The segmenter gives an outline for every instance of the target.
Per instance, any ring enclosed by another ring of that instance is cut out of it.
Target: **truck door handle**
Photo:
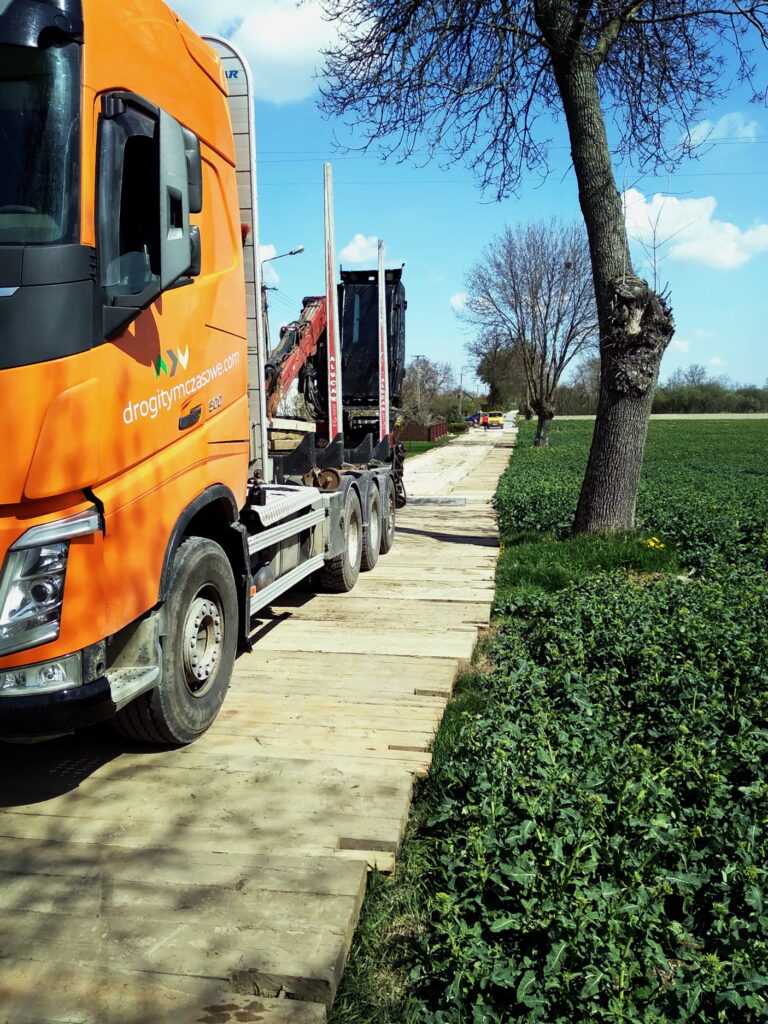
[[[180,431],[190,428],[200,421],[202,410],[202,405],[197,405],[187,414],[179,418],[178,425]]]

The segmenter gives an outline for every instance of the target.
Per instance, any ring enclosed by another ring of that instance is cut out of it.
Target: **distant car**
[[[488,424],[489,428],[497,428],[502,429],[504,421],[504,413],[501,411],[492,411],[488,413]]]
[[[482,413],[478,412],[469,416],[465,417],[465,422],[470,423],[475,426],[479,425],[481,414]]]

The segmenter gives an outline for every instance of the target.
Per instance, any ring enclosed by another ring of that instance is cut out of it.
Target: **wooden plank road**
[[[0,746],[0,1024],[223,1024],[260,1021],[264,1024],[322,1024],[338,985],[372,865],[390,871],[407,821],[413,780],[429,768],[429,747],[459,667],[470,658],[479,629],[488,624],[498,539],[489,499],[510,455],[511,435],[474,433],[408,463],[406,480],[417,502],[399,513],[396,545],[350,594],[328,597],[296,591],[280,599],[257,623],[254,653],[239,659],[229,694],[217,722],[197,743],[179,750],[152,750],[122,743],[100,732],[28,747]],[[430,500],[449,495],[457,503],[446,505]]]

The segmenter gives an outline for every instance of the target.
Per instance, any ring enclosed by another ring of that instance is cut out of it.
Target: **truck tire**
[[[347,492],[343,514],[344,520],[344,550],[324,565],[318,573],[318,580],[320,588],[328,592],[342,593],[350,591],[354,587],[360,571],[363,543],[363,527],[361,506],[357,492],[351,487]]]
[[[209,538],[189,537],[179,546],[174,559],[165,616],[167,634],[162,641],[160,682],[155,689],[139,697],[116,715],[114,725],[118,732],[132,739],[166,745],[186,745],[198,737],[214,722],[228,689],[237,649],[238,599],[231,566],[222,548]]]
[[[379,556],[382,530],[381,499],[378,488],[371,483],[366,501],[366,513],[364,520],[363,539],[361,561],[361,571],[368,571],[374,568]]]
[[[395,536],[396,496],[395,485],[393,480],[390,476],[387,481],[386,496],[386,522],[381,530],[380,549],[380,553],[385,554],[389,552],[393,545]]]

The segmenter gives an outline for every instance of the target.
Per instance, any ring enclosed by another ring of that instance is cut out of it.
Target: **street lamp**
[[[416,404],[418,415],[422,414],[421,413],[421,365],[417,366],[416,385],[416,391],[417,393]],[[412,365],[415,365],[418,361],[426,358],[425,354],[414,354],[412,358]]]
[[[466,372],[474,374],[474,367],[468,366],[460,367],[459,403],[458,406],[458,417],[461,422],[462,418],[462,407],[463,385],[463,377]]]
[[[303,244],[287,252],[263,259],[261,262],[262,266],[267,262],[275,260],[287,256],[291,256],[303,253],[305,251]]]
[[[268,315],[267,294],[268,287],[264,284],[262,279],[261,287],[262,301],[262,311],[264,338],[266,339],[266,346],[270,350]],[[304,252],[304,246],[300,245],[287,252],[263,259],[260,262],[262,270],[265,263],[288,256],[293,256]]]

